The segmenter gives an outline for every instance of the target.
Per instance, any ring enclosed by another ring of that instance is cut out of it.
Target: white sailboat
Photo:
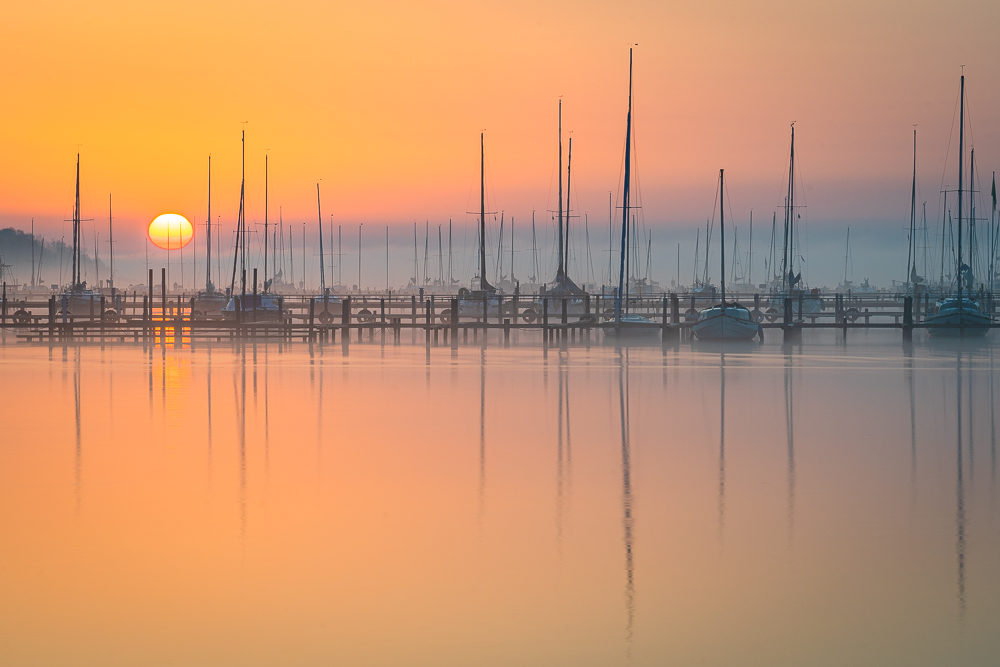
[[[725,272],[725,232],[724,209],[724,170],[720,169],[719,191],[720,195],[720,213],[721,299],[720,303],[702,311],[692,328],[699,340],[751,340],[758,335],[763,341],[763,330],[760,324],[754,321],[749,310],[735,301],[726,303]]]

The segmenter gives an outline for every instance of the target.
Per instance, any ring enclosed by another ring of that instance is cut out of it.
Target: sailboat
[[[934,312],[926,317],[925,323],[932,326],[928,328],[928,334],[933,337],[976,336],[984,336],[988,333],[991,322],[990,316],[982,311],[980,304],[973,299],[971,289],[972,279],[970,267],[963,263],[962,232],[963,208],[962,196],[963,192],[964,130],[964,98],[965,78],[962,74],[960,86],[960,114],[958,200],[958,240],[956,282],[956,293],[935,303]],[[968,287],[968,294],[962,293]],[[973,194],[970,190],[970,199]]]
[[[331,290],[326,287],[324,250],[323,243],[321,202],[319,182],[317,185],[317,203],[319,238],[321,285],[321,294],[317,300],[318,318],[321,323],[330,324],[338,316],[342,314],[343,302],[341,298],[335,294],[331,295]],[[273,299],[273,295],[269,293],[270,284],[266,279],[266,246],[265,248],[265,293]],[[265,209],[265,227],[267,218]],[[332,231],[332,218],[331,220],[331,233]]]
[[[816,314],[823,310],[824,306],[819,288],[815,288],[806,293],[803,288],[801,271],[796,274],[794,270],[795,245],[794,241],[795,223],[799,216],[796,212],[795,199],[795,130],[793,122],[791,131],[788,191],[785,201],[785,216],[783,254],[781,260],[782,269],[780,279],[780,289],[773,293],[767,302],[769,317],[773,321],[784,307],[786,298],[792,298],[792,313],[800,317],[805,314]]]
[[[571,198],[572,137],[569,141],[569,152],[567,170],[567,183],[565,209],[563,205],[562,147],[562,105],[560,99],[558,109],[558,248],[558,266],[554,286],[543,294],[555,297],[576,297],[582,303],[583,290],[568,277],[568,232]]]
[[[726,304],[725,260],[724,182],[724,170],[720,169],[719,189],[720,195],[720,237],[721,277],[720,281],[721,297],[720,303],[702,311],[692,328],[694,334],[701,340],[750,340],[759,335],[763,340],[763,330],[760,324],[754,321],[749,310],[735,301]]]
[[[63,322],[79,317],[89,317],[101,316],[100,307],[101,294],[87,287],[86,282],[81,280],[82,260],[82,227],[80,197],[80,156],[78,152],[76,168],[75,201],[73,215],[73,250],[71,280],[70,285],[59,295],[59,311]]]
[[[217,292],[211,278],[211,263],[212,257],[211,236],[211,155],[208,159],[208,216],[206,226],[206,278],[205,289],[198,292],[194,299],[194,305],[191,316],[198,317],[221,317],[223,307],[228,303],[228,297],[221,292]]]
[[[231,321],[250,322],[280,321],[281,311],[278,298],[268,291],[269,283],[265,274],[263,292],[258,292],[256,283],[252,286],[253,292],[248,295],[246,291],[246,238],[247,234],[245,215],[245,129],[241,138],[243,149],[243,170],[234,257],[233,271],[227,304],[222,309],[223,318]],[[240,293],[236,295],[235,284],[238,258],[241,272],[241,286]],[[265,160],[265,217],[267,209],[267,164]],[[265,241],[265,254],[267,245]]]
[[[623,339],[645,339],[658,337],[658,330],[654,323],[644,316],[628,312],[628,298],[627,265],[630,234],[629,226],[632,127],[632,51],[630,47],[629,72],[629,89],[623,185],[623,212],[620,251],[619,279],[615,297],[614,317],[604,329],[605,337],[619,341]]]
[[[514,301],[509,300],[501,305],[502,296],[496,287],[488,282],[486,277],[485,198],[485,148],[484,133],[481,133],[480,188],[479,245],[479,260],[478,275],[473,278],[472,290],[462,287],[458,292],[458,301],[459,315],[469,317],[484,317],[484,302],[487,317],[498,317],[509,314],[515,322],[521,314],[514,312]],[[521,305],[527,305],[523,314],[526,321],[534,321],[537,304],[521,302]],[[450,308],[441,311],[440,318],[445,322],[450,321],[451,313]],[[515,286],[514,296],[519,296],[519,287]]]

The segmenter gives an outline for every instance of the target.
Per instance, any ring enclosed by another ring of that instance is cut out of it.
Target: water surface
[[[989,343],[900,345],[897,332],[856,336],[844,346],[832,333],[806,338],[802,345],[615,347],[459,346],[354,344],[163,347],[0,345],[0,401],[4,426],[0,457],[0,652],[11,665],[987,665],[1000,652],[1000,535],[997,508],[993,352]]]

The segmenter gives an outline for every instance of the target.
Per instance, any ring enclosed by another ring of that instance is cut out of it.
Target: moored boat
[[[721,266],[721,303],[701,311],[692,328],[694,334],[700,340],[750,340],[759,335],[763,341],[763,331],[761,325],[756,322],[748,309],[736,302],[726,303],[725,284],[725,257],[724,170],[720,169],[719,187],[721,244],[720,256]]]

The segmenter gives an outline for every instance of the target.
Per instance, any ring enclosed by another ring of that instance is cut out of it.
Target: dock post
[[[165,339],[166,333],[166,318],[167,308],[166,285],[166,268],[161,267],[161,321],[163,324],[162,335]]]
[[[283,340],[285,337],[285,318],[283,297],[279,295],[278,300],[278,318],[280,335]]]
[[[913,297],[911,296],[904,297],[903,312],[903,341],[912,341],[913,319]]]
[[[181,324],[182,320],[181,309],[180,304],[178,304],[177,312],[175,314],[173,322],[174,326],[173,327],[174,347],[182,347],[182,328]]]
[[[783,327],[783,341],[788,342],[793,339],[794,334],[792,330],[792,300],[790,297],[786,297],[784,301]]]
[[[452,345],[456,347],[458,340],[458,323],[459,319],[458,306],[458,298],[451,298],[451,311]]]
[[[308,335],[308,339],[311,343],[314,337],[314,328],[315,306],[315,297],[311,297],[309,303]]]
[[[144,340],[148,340],[151,334],[152,311],[153,289],[153,269],[148,269],[148,282],[146,295],[144,295],[143,308],[143,332]]]
[[[510,318],[504,318],[503,322],[504,326],[504,347],[510,347],[510,325],[511,321]]]
[[[416,296],[411,294],[411,342],[414,343],[416,342],[415,335],[417,323],[417,315]]]
[[[483,317],[482,321],[483,331],[483,341],[485,345],[487,339],[488,333],[488,296],[484,291],[483,296]]]
[[[432,317],[431,306],[431,302],[429,299],[425,301],[425,316],[426,320],[425,337],[425,341],[428,346],[430,343],[431,331]]]
[[[549,332],[548,319],[548,297],[544,297],[543,300],[542,326],[543,340],[547,342],[547,337]]]
[[[2,305],[0,305],[0,324],[6,324],[7,306],[7,299],[6,282],[4,282],[2,286]]]
[[[380,297],[380,305],[381,329],[381,344],[384,345],[385,341],[386,315],[385,317],[385,299]]]
[[[351,309],[351,296],[345,296],[342,302],[342,334],[341,339],[344,346],[348,346],[350,339]]]
[[[257,306],[258,298],[257,293],[258,289],[257,278],[257,268],[253,268],[253,286],[252,299],[251,336],[256,339],[257,333]]]

